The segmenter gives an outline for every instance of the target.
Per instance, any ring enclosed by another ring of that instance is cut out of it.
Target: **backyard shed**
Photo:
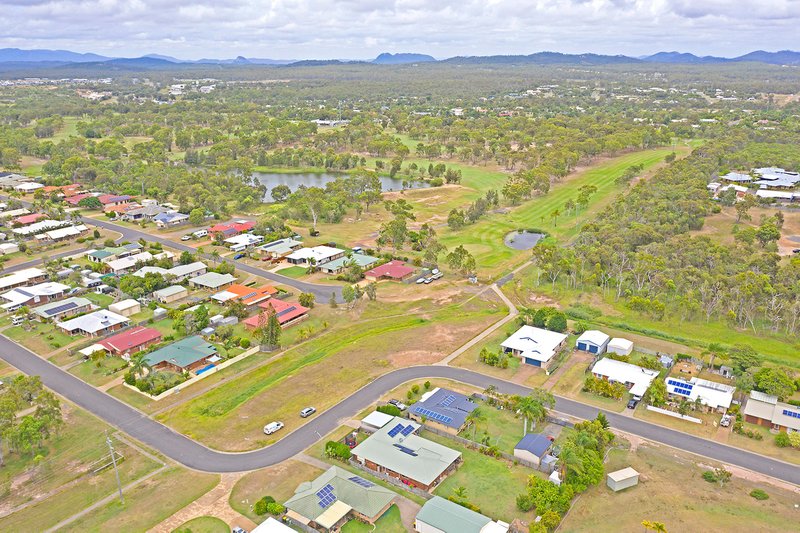
[[[577,340],[576,345],[576,349],[599,355],[605,353],[610,337],[604,333],[597,330],[587,330]]]
[[[613,338],[608,342],[607,349],[608,352],[620,355],[630,355],[633,350],[633,342],[627,339],[621,338]]]
[[[374,411],[361,420],[361,427],[367,431],[373,432],[383,427],[394,419],[394,416],[377,411]]]
[[[518,458],[538,466],[541,462],[542,458],[546,456],[548,451],[552,445],[552,440],[546,435],[539,433],[528,433],[514,446],[514,456]]]
[[[126,317],[129,317],[141,311],[141,304],[137,300],[131,299],[128,299],[109,305],[108,309],[113,312]]]
[[[607,486],[616,492],[637,485],[639,480],[639,474],[635,469],[628,467],[614,472],[610,472],[607,476]]]

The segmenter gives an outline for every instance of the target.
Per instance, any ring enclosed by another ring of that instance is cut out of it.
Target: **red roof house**
[[[71,196],[65,199],[65,203],[66,202],[73,206],[77,206],[82,199],[94,196],[90,193],[80,193]]]
[[[221,224],[217,224],[210,227],[208,231],[212,234],[221,233],[223,236],[228,237],[234,236],[252,230],[255,226],[255,222],[249,221],[243,221],[241,222],[237,222]]]
[[[55,192],[64,197],[70,197],[75,195],[79,193],[82,188],[81,184],[76,183],[60,186],[47,186],[42,189],[47,194]]]
[[[118,205],[128,203],[133,199],[130,195],[121,195],[103,194],[97,197],[98,199],[104,206],[109,205]]]
[[[105,213],[112,212],[116,213],[121,214],[133,209],[141,207],[139,204],[134,202],[134,203],[113,204],[105,205],[103,209]]]
[[[116,355],[133,354],[161,341],[163,336],[157,329],[139,326],[107,338],[98,343],[107,349],[111,353]]]
[[[42,219],[47,218],[47,215],[42,213],[31,213],[33,214],[24,215],[17,218],[13,220],[13,225],[26,226],[32,224]]]
[[[270,306],[274,309],[281,327],[287,327],[293,323],[304,319],[307,315],[309,309],[297,303],[282,301],[271,297],[269,300],[258,305],[265,310]],[[243,322],[248,329],[256,329],[259,325],[259,316],[266,315],[266,311],[245,320]]]
[[[404,262],[398,260],[394,260],[369,270],[364,273],[365,279],[372,281],[376,281],[384,279],[399,281],[406,279],[414,273],[415,269],[411,267],[406,266]]]

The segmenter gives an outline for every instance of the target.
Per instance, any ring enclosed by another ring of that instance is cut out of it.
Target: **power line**
[[[121,503],[124,504],[124,500],[121,483],[116,460],[115,453],[112,442],[106,431],[106,441],[109,447],[109,448],[118,486],[118,490]]]

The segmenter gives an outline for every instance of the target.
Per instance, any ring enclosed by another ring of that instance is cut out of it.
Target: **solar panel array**
[[[424,408],[417,408],[415,412],[420,415],[425,416],[430,419],[447,424],[451,423],[453,419],[451,417],[440,414]]]
[[[292,306],[290,307],[285,309],[281,311],[276,314],[277,317],[280,317],[297,309],[296,306]]]
[[[320,507],[325,508],[327,507],[337,500],[337,498],[333,491],[335,490],[331,484],[327,484],[321,489],[316,494],[319,499],[318,503]]]
[[[782,414],[790,417],[799,418],[800,420],[800,412],[791,411],[787,409],[782,410]]]
[[[402,424],[398,424],[392,428],[388,433],[388,436],[393,437],[397,435],[403,430],[404,426]]]
[[[45,311],[47,315],[51,316],[79,307],[75,302],[68,302],[70,303],[63,304],[47,310]]]
[[[375,484],[365,479],[358,476],[353,476],[347,479],[351,480],[350,481],[365,488],[369,488],[375,486]]]
[[[401,433],[403,436],[407,436],[411,434],[414,430],[414,426],[412,425],[407,425],[401,432]]]
[[[400,444],[394,444],[394,446],[400,450],[402,452],[407,454],[411,456],[417,457],[418,455],[415,451],[411,449]]]
[[[447,395],[440,404],[443,407],[447,407],[451,405],[456,399],[456,397],[452,395]]]
[[[691,393],[693,386],[692,384],[681,381],[670,379],[667,383],[675,388],[675,392],[682,395],[689,396]]]

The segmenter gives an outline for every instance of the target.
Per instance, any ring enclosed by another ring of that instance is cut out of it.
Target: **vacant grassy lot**
[[[95,361],[85,361],[69,369],[69,372],[94,386],[100,386],[111,381],[117,377],[123,374],[124,370],[128,367],[128,363],[119,357],[113,356],[107,356]]]
[[[104,432],[107,426],[86,412],[67,403],[63,403],[65,425],[60,434],[47,442],[43,461],[34,469],[32,457],[9,453],[5,458],[5,465],[0,471],[0,486],[13,487],[0,501],[0,511],[9,512],[16,507],[44,496],[41,501],[0,519],[0,530],[9,531],[31,530],[42,531],[113,492],[117,488],[113,469],[107,469],[95,475],[86,474],[101,464],[108,453]],[[113,438],[115,449],[125,457],[119,464],[120,479],[124,485],[154,470],[160,466],[123,442]]]
[[[229,533],[230,527],[222,520],[218,518],[209,516],[203,516],[195,518],[184,523],[175,530],[175,533]]]
[[[352,520],[346,523],[341,529],[342,533],[369,533],[374,531],[384,533],[404,533],[408,530],[402,524],[400,512],[397,506],[393,504],[381,518],[377,520],[374,526],[357,520]]]
[[[172,467],[158,474],[129,490],[125,496],[125,504],[121,504],[118,499],[90,513],[62,530],[78,532],[95,531],[145,531],[161,522],[210,490],[220,481],[218,475],[200,473],[176,467]]]
[[[307,268],[298,266],[292,266],[290,267],[282,269],[276,272],[281,275],[296,279],[301,278],[307,275]]]
[[[229,502],[232,508],[257,523],[261,522],[265,517],[259,516],[252,512],[252,506],[261,498],[268,495],[273,497],[278,502],[283,503],[293,495],[298,485],[306,481],[311,481],[324,472],[320,469],[302,462],[290,460],[271,467],[248,473],[238,481],[231,491]]]
[[[620,412],[625,409],[628,397],[624,395],[622,400],[616,400],[591,393],[582,391],[583,384],[587,375],[586,371],[587,367],[584,363],[579,362],[566,370],[561,376],[551,391],[553,394],[572,398],[587,404],[593,405],[609,411]]]
[[[287,426],[282,435],[304,422],[296,415],[304,406],[313,405],[320,411],[336,403],[345,395],[391,369],[416,364],[429,364],[439,360],[500,317],[505,312],[497,302],[476,298],[439,307],[432,301],[417,303],[417,312],[408,312],[405,303],[393,310],[393,304],[381,301],[365,303],[360,315],[341,309],[352,320],[340,328],[330,330],[309,342],[288,349],[278,358],[197,398],[159,415],[158,419],[179,431],[216,448],[232,451],[246,450],[266,445],[280,438],[281,434],[265,437],[262,432],[263,425],[271,420],[282,420]],[[236,439],[228,438],[232,432],[240,436]],[[389,317],[373,317],[372,312]]]
[[[640,472],[640,484],[616,494],[607,488],[604,481],[588,490],[574,505],[559,530],[565,532],[642,531],[642,519],[663,522],[667,531],[694,531],[727,533],[734,531],[783,532],[797,529],[798,511],[795,507],[799,495],[771,486],[735,478],[723,487],[705,481],[700,477],[705,468],[699,467],[690,456],[671,449],[663,449],[640,445],[635,452],[615,450],[609,454],[606,472],[630,466]],[[755,500],[748,493],[757,488],[766,491],[771,498],[764,501]]]
[[[21,326],[15,326],[7,329],[2,333],[12,340],[41,355],[47,354],[57,349],[64,347],[73,342],[83,337],[79,336],[72,336],[68,335],[51,323],[42,323],[35,321],[31,321],[27,323],[26,328]]]
[[[463,463],[454,474],[450,475],[434,490],[434,494],[445,498],[453,495],[453,491],[459,487],[465,487],[467,500],[480,508],[482,513],[493,518],[509,522],[516,518],[528,521],[536,517],[533,513],[523,513],[517,509],[515,500],[517,495],[525,491],[527,480],[530,475],[544,475],[531,469],[520,466],[515,466],[461,446],[451,440],[423,431],[421,436],[462,452]]]

